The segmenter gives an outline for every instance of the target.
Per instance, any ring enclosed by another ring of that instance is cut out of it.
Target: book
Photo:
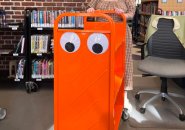
[[[32,78],[35,79],[39,78],[40,79],[49,79],[54,78],[54,67],[53,60],[51,59],[41,59],[37,60],[39,59],[36,59],[32,60]]]
[[[23,35],[22,35],[18,43],[14,53],[20,53],[22,49],[23,48],[21,48],[24,41],[22,40],[25,39]]]
[[[49,49],[48,51],[48,47],[50,43],[50,35],[32,35],[31,38],[31,53],[48,53]]]
[[[37,10],[39,11],[33,10],[31,13],[30,18],[31,16],[31,27],[37,27],[39,28],[52,27],[50,28],[54,27],[54,20],[61,14],[67,11],[57,10],[59,11],[53,10],[48,11],[44,10],[45,11],[41,10]],[[58,27],[71,28],[76,28],[83,27],[83,18],[81,17],[70,16],[67,16],[63,17],[63,19],[61,19],[58,25]],[[74,9],[69,12],[75,13]],[[77,22],[75,21],[78,20]],[[77,24],[78,23],[80,24]]]
[[[21,54],[25,53],[24,52],[25,39],[25,37],[22,38],[21,47]]]
[[[17,70],[16,75],[16,79],[23,79],[24,77],[25,64],[26,60],[24,58],[19,61]]]

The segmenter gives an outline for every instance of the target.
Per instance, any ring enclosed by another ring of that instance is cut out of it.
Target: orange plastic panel
[[[118,128],[123,106],[123,97],[124,83],[123,85],[125,66],[125,42],[126,24],[125,20],[121,23],[115,23],[110,16],[106,15],[107,12],[96,12],[94,13],[66,13],[62,14],[55,20],[54,33],[54,68],[55,77],[54,80],[54,126],[55,130],[117,130]],[[58,24],[59,20],[65,16],[83,16],[85,20],[86,16],[97,17],[101,17],[105,18],[109,21],[103,24],[101,22],[84,22],[84,30],[66,29],[59,29]],[[96,54],[91,52],[88,48],[88,39],[93,33],[98,33],[102,34],[107,38],[108,42],[108,48],[104,53],[100,54]],[[71,53],[62,48],[61,44],[61,37],[66,36],[66,32],[75,33],[78,38],[72,38],[75,39],[79,39],[78,48],[75,52]],[[109,11],[110,14],[115,12]],[[122,15],[123,19],[126,18]],[[90,28],[94,26],[95,28]]]

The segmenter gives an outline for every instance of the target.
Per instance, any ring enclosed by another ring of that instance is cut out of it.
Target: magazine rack
[[[125,61],[125,51],[126,19],[124,15],[120,15],[124,22],[114,22],[112,18],[105,13],[116,13],[113,11],[97,11],[94,13],[66,13],[62,14],[55,20],[54,27],[54,72],[55,76],[54,81],[54,124],[55,130],[118,130],[119,124],[124,102],[124,83]],[[84,17],[84,29],[62,29],[58,28],[59,21],[66,16]],[[86,17],[100,17],[106,19],[106,22],[88,22]]]

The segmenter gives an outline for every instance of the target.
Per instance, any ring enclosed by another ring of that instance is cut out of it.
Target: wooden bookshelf
[[[152,14],[159,14],[167,16],[171,16],[184,15],[185,17],[185,0],[184,0],[180,3],[178,3],[178,0],[167,0],[167,2],[165,3],[162,2],[162,0],[141,0],[141,4],[139,6],[139,15],[138,29],[138,37],[142,37],[144,36],[140,34],[144,34],[145,35],[149,19]]]
[[[148,23],[149,20],[151,15],[154,14],[156,14],[158,10],[158,0],[142,0],[141,3],[139,11],[139,20],[138,25],[139,23],[138,28],[139,28],[138,31],[139,29],[138,35],[139,33],[138,37],[139,35],[138,39],[141,39],[139,40],[144,41],[147,27]]]

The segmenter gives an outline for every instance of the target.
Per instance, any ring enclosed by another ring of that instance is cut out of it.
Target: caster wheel
[[[27,93],[31,93],[31,89],[29,87],[29,83],[26,83],[25,86],[26,87],[26,91]]]
[[[122,116],[121,117],[123,121],[125,121],[129,119],[129,116],[128,109],[124,109],[123,113],[122,111]]]
[[[161,100],[164,101],[167,99],[164,97],[162,97]]]
[[[135,97],[136,100],[139,100],[140,98],[140,94],[136,94]]]
[[[37,88],[33,88],[32,92],[33,90],[33,92],[37,92]]]
[[[144,114],[146,110],[146,108],[140,108],[140,113]]]
[[[179,118],[181,121],[185,121],[185,115],[183,114],[179,114]]]

